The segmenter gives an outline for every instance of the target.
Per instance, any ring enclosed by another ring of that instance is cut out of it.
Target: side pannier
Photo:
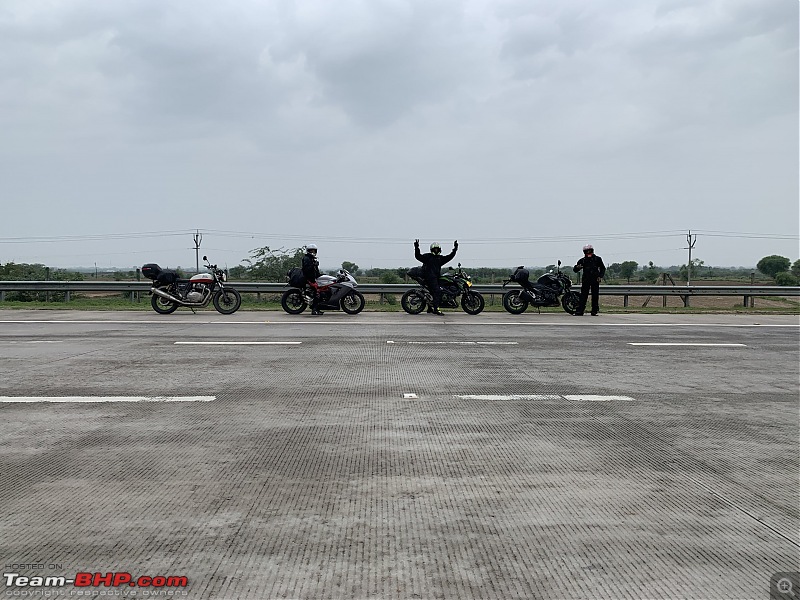
[[[294,267],[287,272],[287,280],[290,286],[295,287],[301,288],[305,285],[307,281],[305,277],[302,272],[302,269],[298,267]]]

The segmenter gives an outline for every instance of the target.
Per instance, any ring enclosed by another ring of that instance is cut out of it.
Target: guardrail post
[[[4,302],[5,300],[5,291],[0,291],[0,302]]]
[[[64,302],[67,303],[70,301],[70,292],[68,289],[65,293],[65,298]]]
[[[684,303],[684,307],[690,307],[690,295],[688,294],[684,295],[682,297]]]
[[[623,298],[623,307],[627,308],[629,305],[629,297],[628,295],[624,295]]]

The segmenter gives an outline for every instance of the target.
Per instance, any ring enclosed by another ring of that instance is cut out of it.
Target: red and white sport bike
[[[214,265],[210,264],[204,255],[205,266],[209,269],[209,273],[199,273],[188,279],[179,279],[176,271],[162,270],[156,263],[144,264],[141,270],[144,276],[150,278],[153,282],[150,292],[152,296],[151,305],[156,312],[162,314],[169,314],[173,312],[180,306],[188,307],[192,309],[205,307],[212,301],[215,308],[221,314],[231,314],[237,311],[241,304],[241,297],[238,291],[224,284],[227,278],[225,272]]]

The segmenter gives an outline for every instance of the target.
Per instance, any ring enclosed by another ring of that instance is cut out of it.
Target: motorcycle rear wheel
[[[151,297],[151,306],[158,314],[172,314],[179,306],[179,305],[163,297],[153,294]]]
[[[463,295],[461,302],[462,309],[468,314],[473,315],[477,315],[484,309],[485,303],[483,296],[479,293],[470,291]]]
[[[504,309],[512,314],[522,314],[528,307],[528,301],[525,299],[521,290],[512,290],[503,295],[502,301]]]
[[[561,302],[562,308],[568,313],[573,315],[577,313],[580,302],[580,296],[577,292],[572,291],[568,292],[562,297]]]
[[[281,303],[283,310],[289,314],[295,315],[303,312],[308,306],[306,301],[302,293],[299,289],[290,289],[284,293],[281,299]]]
[[[426,308],[427,304],[425,297],[419,290],[413,289],[406,292],[401,299],[401,305],[405,312],[409,314],[419,314]]]
[[[365,305],[365,300],[362,294],[357,291],[352,291],[345,296],[341,301],[341,309],[348,314],[354,315],[360,313],[363,309]]]
[[[241,296],[237,290],[230,288],[228,288],[223,291],[219,291],[214,295],[213,300],[214,307],[219,313],[228,315],[236,312],[241,307]]]

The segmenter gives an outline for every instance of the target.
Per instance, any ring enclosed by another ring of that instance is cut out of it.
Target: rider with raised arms
[[[458,247],[458,241],[454,241],[453,251],[449,254],[444,256],[441,255],[441,246],[436,242],[431,244],[429,253],[421,254],[419,247],[419,238],[414,241],[415,253],[415,258],[422,263],[422,271],[425,282],[433,297],[433,306],[428,307],[428,312],[438,315],[444,315],[439,309],[442,293],[439,283],[439,279],[441,275],[441,267],[449,262],[455,257]]]

